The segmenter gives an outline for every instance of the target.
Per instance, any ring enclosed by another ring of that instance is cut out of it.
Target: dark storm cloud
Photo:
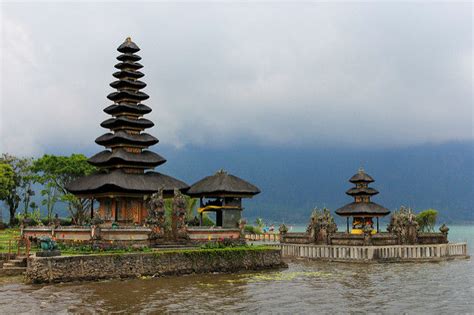
[[[2,4],[1,150],[21,154],[37,154],[52,146],[62,147],[74,143],[77,148],[92,146],[94,138],[104,132],[97,126],[106,116],[101,110],[110,103],[105,97],[112,89],[107,85],[112,81],[117,47],[129,34],[142,49],[146,89],[151,98],[146,103],[154,109],[150,116],[157,126],[151,132],[165,143],[178,146],[191,144],[206,145],[241,142],[253,143],[314,145],[323,144],[393,146],[464,139],[472,139],[472,55],[471,4],[392,3],[338,4],[316,3],[233,3],[113,3],[68,3],[21,4],[7,3]]]

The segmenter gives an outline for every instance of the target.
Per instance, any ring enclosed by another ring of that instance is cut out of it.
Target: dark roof
[[[145,87],[146,87],[146,83],[143,82],[138,80],[133,80],[121,79],[123,80],[118,80],[111,83],[110,86],[116,89],[128,88],[129,89],[141,89]]]
[[[350,182],[353,183],[364,182],[369,183],[374,182],[374,179],[369,175],[361,168],[360,168],[358,172],[349,179]]]
[[[139,102],[148,99],[149,97],[146,93],[138,91],[120,90],[117,92],[113,92],[108,95],[107,98],[112,101],[117,102],[128,100],[135,102]]]
[[[387,215],[391,212],[382,206],[377,204],[373,202],[353,202],[342,207],[336,210],[336,214],[343,216],[366,215],[376,215],[383,216]]]
[[[162,164],[166,162],[166,159],[155,153],[151,151],[144,150],[139,154],[129,152],[121,148],[112,151],[106,150],[100,152],[88,159],[88,162],[93,165],[99,167],[107,167],[120,165],[125,166],[151,168]]]
[[[151,146],[159,142],[159,140],[153,136],[147,133],[134,134],[130,134],[122,130],[120,130],[113,133],[107,133],[97,138],[95,141],[97,144],[105,146],[128,145],[138,146],[145,147]]]
[[[368,195],[370,196],[375,195],[379,193],[376,189],[369,187],[360,188],[352,187],[354,188],[350,188],[346,193],[346,194],[351,196],[362,195]]]
[[[132,114],[143,115],[151,112],[152,110],[151,108],[143,104],[112,104],[104,109],[104,112],[111,115],[127,112]]]
[[[66,188],[71,193],[82,195],[89,195],[101,193],[118,193],[123,192],[149,194],[156,192],[160,189],[163,189],[165,193],[172,193],[174,189],[178,189],[182,191],[186,190],[189,186],[183,182],[167,175],[156,172],[148,172],[141,174],[127,173],[119,169],[105,173],[98,173],[80,178],[68,184]]]
[[[93,156],[88,160],[90,164],[97,166],[102,169],[100,173],[80,178],[70,183],[66,188],[72,193],[83,196],[94,196],[103,194],[144,195],[156,192],[160,189],[164,189],[165,193],[172,193],[174,189],[186,190],[189,186],[181,181],[166,175],[155,172],[140,173],[144,169],[153,168],[165,162],[164,158],[154,152],[141,150],[159,142],[158,139],[146,133],[139,132],[154,125],[152,121],[140,117],[150,112],[152,108],[139,103],[150,97],[139,90],[147,86],[144,82],[135,80],[144,76],[143,72],[135,71],[143,66],[138,61],[141,57],[133,54],[140,50],[137,45],[128,38],[118,49],[122,54],[117,58],[120,62],[115,67],[121,70],[112,75],[119,80],[109,84],[117,90],[107,96],[115,103],[107,107],[104,111],[114,117],[103,121],[101,126],[116,131],[101,136],[96,139],[97,143],[113,150],[105,150]],[[130,152],[124,148],[138,149]],[[138,169],[139,173],[133,172],[134,168]]]
[[[129,78],[133,78],[137,79],[143,77],[144,75],[143,73],[139,71],[134,71],[123,70],[113,73],[113,76],[116,78],[121,79],[129,77]]]
[[[138,119],[133,119],[125,117],[119,117],[115,118],[110,118],[101,123],[101,127],[112,129],[124,127],[139,128],[143,129],[150,128],[154,126],[153,122],[147,119],[142,118]]]
[[[120,61],[131,61],[135,62],[140,60],[143,59],[139,56],[135,54],[129,53],[125,53],[120,55],[116,58]]]
[[[129,61],[125,61],[123,62],[117,63],[114,67],[121,70],[123,69],[124,70],[128,69],[137,70],[143,68],[143,65],[137,62]]]
[[[131,39],[130,37],[127,37],[124,43],[121,44],[117,49],[119,52],[124,53],[134,53],[139,51],[140,49]]]
[[[208,196],[210,197],[219,195],[221,196],[226,194],[233,195],[241,195],[250,197],[259,193],[260,193],[259,188],[240,178],[233,175],[229,174],[222,169],[215,174],[204,178],[193,184],[187,192],[188,195],[193,196]]]

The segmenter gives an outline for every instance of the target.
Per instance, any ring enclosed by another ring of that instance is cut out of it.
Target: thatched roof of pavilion
[[[336,210],[336,214],[343,216],[358,216],[362,215],[373,216],[383,216],[388,215],[391,211],[376,203],[372,202],[353,202],[346,205]]]
[[[105,173],[99,173],[79,178],[67,185],[67,190],[73,194],[82,195],[90,195],[104,193],[122,193],[152,194],[162,189],[165,194],[172,194],[175,188],[184,192],[189,186],[186,183],[167,175],[152,171],[140,174],[127,173],[118,169]]]
[[[349,179],[349,182],[353,183],[364,182],[369,183],[374,182],[374,179],[369,175],[361,168],[360,168],[358,172]]]
[[[188,195],[195,197],[211,197],[228,195],[233,196],[251,197],[261,192],[259,188],[248,182],[236,176],[229,174],[223,170],[219,170],[215,175],[205,177],[192,185],[187,192]]]

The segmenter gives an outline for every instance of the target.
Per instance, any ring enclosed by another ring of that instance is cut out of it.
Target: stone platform
[[[34,283],[57,282],[65,282],[81,280],[93,280],[119,278],[147,276],[175,275],[197,273],[228,272],[236,272],[246,270],[272,269],[286,267],[279,249],[263,248],[222,248],[224,249],[168,250],[158,251],[150,253],[113,254],[51,257],[35,257],[29,259],[26,274],[26,281]]]
[[[348,262],[408,262],[439,261],[460,258],[469,258],[466,243],[449,243],[447,244],[417,245],[368,246],[349,246],[327,245],[295,244],[289,244],[271,245],[277,248],[281,248],[283,258],[306,258],[318,260]]]

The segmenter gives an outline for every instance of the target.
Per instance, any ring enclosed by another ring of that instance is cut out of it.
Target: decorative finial
[[[130,36],[126,38],[127,43],[128,42],[131,42],[131,37]]]
[[[358,173],[359,171],[359,173],[363,173],[364,171],[363,167],[359,167]]]
[[[215,173],[217,174],[227,174],[227,172],[222,168]]]

